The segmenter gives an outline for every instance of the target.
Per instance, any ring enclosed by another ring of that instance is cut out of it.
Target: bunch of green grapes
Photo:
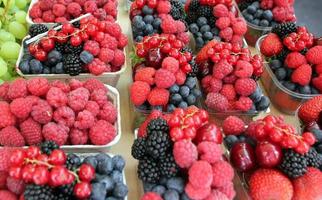
[[[27,27],[26,18],[28,7],[30,0],[0,0],[0,83],[4,81],[9,80],[16,76],[15,68],[15,64],[19,54],[21,41],[27,34]]]

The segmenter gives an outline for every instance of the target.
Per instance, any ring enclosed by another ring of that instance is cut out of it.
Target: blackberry
[[[63,43],[56,42],[55,45],[55,49],[61,53],[65,53],[65,44]]]
[[[277,34],[280,38],[284,39],[288,35],[293,32],[296,32],[297,31],[297,27],[295,23],[293,22],[285,22],[287,23],[283,23],[275,25],[272,29],[272,32]]]
[[[75,184],[76,183],[72,183],[72,184],[65,185],[58,187],[57,191],[58,189],[57,193],[60,193],[64,195],[65,196],[69,197],[73,196],[73,191]]]
[[[71,42],[68,42],[65,46],[64,52],[68,54],[77,54],[79,55],[83,50],[83,44],[82,44],[78,46],[74,46],[69,43]]]
[[[242,11],[248,8],[248,7],[252,4],[246,1],[242,1],[242,2],[238,4],[238,7],[240,11]]]
[[[55,193],[55,200],[71,200],[76,199],[72,197],[74,196],[69,196],[59,192]]]
[[[159,164],[160,172],[161,175],[168,178],[173,177],[174,177],[178,174],[179,170],[179,166],[176,163],[172,154],[173,153],[168,153],[164,158],[160,160]]]
[[[287,48],[283,48],[283,49],[280,54],[277,55],[272,58],[275,59],[280,60],[283,64],[286,58],[289,53],[289,50]]]
[[[48,31],[48,27],[46,25],[40,24],[34,24],[30,26],[29,31],[29,35],[32,37],[36,36],[40,34]]]
[[[146,149],[147,153],[155,159],[158,159],[164,157],[166,154],[171,145],[171,140],[168,132],[156,131],[157,132],[153,132],[149,135],[148,136],[146,143]]]
[[[156,118],[158,119],[154,119],[149,122],[147,128],[147,134],[149,135],[155,132],[167,132],[169,131],[169,127],[166,121],[167,120],[165,120],[161,118]]]
[[[145,155],[146,151],[146,139],[141,137],[136,139],[135,140],[133,144],[131,149],[131,153],[133,157],[134,158],[138,160],[143,159]]]
[[[296,178],[304,175],[307,171],[308,164],[305,156],[298,153],[297,153],[291,149],[287,149],[289,150],[285,150],[284,153],[282,162],[279,167],[281,170],[283,172],[291,178]]]
[[[33,184],[29,184],[31,185],[27,185],[24,192],[24,199],[27,200],[56,200],[56,197],[53,188],[50,188],[52,187],[46,185],[44,186],[37,185]]]
[[[66,163],[66,167],[70,170],[74,171],[75,170],[81,165],[81,161],[79,157],[75,154],[68,154],[67,157]]]
[[[209,6],[200,6],[197,11],[198,17],[206,17],[208,19],[212,17],[213,17],[213,13],[211,12],[213,12],[213,8]]]
[[[189,5],[189,14],[191,12],[195,12],[199,9],[200,5],[199,0],[192,0]]]
[[[80,28],[80,21],[76,21],[71,24],[76,28]]]
[[[142,160],[140,160],[138,166],[138,177],[144,182],[155,183],[159,181],[160,177],[160,170],[157,164],[157,163],[152,160],[146,159]]]
[[[179,0],[170,0],[171,5],[171,9],[170,14],[175,20],[180,20],[178,19],[184,20],[185,16],[185,13],[183,5]]]
[[[51,154],[53,150],[58,149],[59,149],[59,145],[58,145],[53,141],[46,141],[44,142],[43,142],[40,144],[41,152],[46,154],[49,155]]]
[[[318,153],[315,148],[311,148],[307,154],[305,155],[307,162],[308,167],[310,167],[319,168],[322,164],[322,156],[319,154]]]
[[[195,76],[194,77],[198,75],[199,71],[199,68],[195,61],[195,59],[193,59],[188,63],[190,64],[192,68],[192,72],[191,72],[187,75],[191,76]]]
[[[193,53],[192,49],[186,46],[182,48],[181,51],[182,52],[186,52]]]
[[[79,56],[75,54],[67,54],[64,59],[63,62],[65,72],[73,76],[79,75],[82,71],[82,62]]]

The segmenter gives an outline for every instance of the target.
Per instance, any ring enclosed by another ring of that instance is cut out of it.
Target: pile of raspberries
[[[117,11],[118,1],[114,0],[39,0],[33,5],[29,11],[29,15],[34,23],[51,23],[55,22],[58,23],[65,23],[71,20],[79,17],[84,14],[90,13],[97,18],[101,20],[110,19],[117,19]]]
[[[90,79],[84,82],[73,79],[68,84],[60,81],[54,81],[50,84],[45,78],[37,78],[26,80],[19,78],[11,83],[5,82],[0,87],[0,145],[4,146],[17,147],[28,145],[36,145],[44,141],[51,140],[60,145],[83,145],[87,144],[98,145],[105,145],[111,142],[117,134],[115,126],[118,111],[108,97],[108,91],[104,84],[95,79]]]

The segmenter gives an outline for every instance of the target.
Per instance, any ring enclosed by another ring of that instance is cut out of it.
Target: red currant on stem
[[[49,157],[49,163],[55,165],[64,165],[66,161],[67,158],[65,152],[63,150],[59,149],[54,149],[56,150],[53,150]]]
[[[147,3],[147,5],[151,8],[155,8],[157,4],[157,0],[148,0]]]
[[[37,50],[34,55],[35,58],[40,61],[46,61],[47,57],[47,53],[43,50]]]
[[[194,124],[196,128],[200,128],[202,126],[202,122],[200,117],[198,113],[196,114],[194,114],[192,118],[193,118]]]
[[[86,33],[91,36],[95,36],[96,34],[97,28],[94,24],[90,24],[87,26]]]
[[[295,137],[297,136],[289,135],[285,135],[283,140],[284,140],[286,145],[287,145],[288,148],[294,148],[298,146],[299,144],[299,140]]]
[[[188,63],[184,65],[181,67],[181,69],[182,71],[187,74],[188,73],[192,71],[192,68],[190,64]]]
[[[169,53],[170,56],[176,58],[176,60],[179,56],[179,51],[177,49],[173,48],[172,48]]]
[[[31,164],[28,164],[24,166],[22,170],[22,179],[26,182],[28,183],[33,181],[33,174],[35,170],[35,166]]]
[[[310,146],[304,141],[299,141],[299,143],[297,147],[296,146],[295,151],[301,154],[304,154],[308,152],[310,148]]]
[[[270,138],[272,142],[278,143],[281,142],[282,138],[283,140],[283,133],[279,130],[274,128],[270,130],[269,135]]]
[[[139,8],[143,8],[144,4],[145,6],[145,1],[143,0],[136,0],[136,4],[138,7]]]
[[[41,154],[37,156],[36,159],[36,160],[40,161],[38,165],[41,166],[45,166],[47,165],[41,163],[48,163],[49,159],[49,157],[45,154]]]
[[[45,38],[40,41],[41,46],[43,49],[44,50],[47,52],[51,51],[55,46],[55,43],[53,39],[47,38]]]
[[[207,122],[209,119],[209,115],[207,111],[202,109],[200,109],[197,114],[198,114],[200,118],[203,123]]]
[[[56,35],[56,41],[60,43],[64,43],[67,42],[68,39],[67,34],[66,34],[62,32],[58,32]]]
[[[183,65],[187,64],[187,60],[185,56],[184,55],[180,55],[178,61],[179,59],[179,64],[182,65]]]
[[[49,175],[50,175],[47,167],[43,166],[37,166],[33,174],[33,182],[37,185],[44,185],[48,183],[49,179]]]
[[[310,132],[306,132],[302,134],[303,140],[309,145],[314,145],[316,141],[316,139],[314,135]]]
[[[196,135],[196,129],[193,127],[190,127],[186,128],[183,130],[184,134],[184,138],[187,139],[194,139]]]
[[[136,54],[140,57],[142,58],[146,56],[147,52],[143,49],[137,49]]]
[[[171,117],[168,123],[170,127],[175,127],[180,125],[180,117],[179,117],[175,115]]]
[[[176,108],[173,113],[173,114],[177,116],[182,117],[186,114],[185,113],[184,109],[180,108]]]
[[[61,31],[66,34],[70,34],[74,32],[74,28],[72,24],[68,23],[64,24],[63,25]]]
[[[95,169],[90,165],[86,164],[82,164],[81,167],[80,167],[78,172],[79,178],[82,181],[89,182],[93,179],[95,178]]]
[[[184,134],[183,130],[178,127],[175,127],[170,130],[170,135],[172,140],[175,141],[181,140],[184,136]]]
[[[50,174],[50,181],[49,179],[50,185],[55,187],[63,185],[68,184],[69,176],[69,171],[63,166],[55,166],[51,169]]]
[[[192,60],[192,56],[190,52],[184,52],[184,56],[186,57],[187,62],[191,61]]]
[[[82,41],[87,41],[89,39],[89,35],[85,32],[80,32],[78,35],[81,37]]]
[[[166,54],[170,52],[171,48],[171,44],[169,42],[165,42],[161,48],[161,52],[163,53],[167,53]]]
[[[23,164],[26,157],[26,152],[22,149],[18,149],[14,151],[11,156],[10,159],[11,166],[19,167]]]
[[[39,49],[39,45],[37,44],[30,44],[28,47],[28,49],[31,54],[35,54],[35,52]]]
[[[79,35],[75,35],[70,38],[70,42],[72,46],[78,46],[82,43],[82,39]]]
[[[21,179],[22,177],[22,168],[20,167],[10,167],[9,172],[9,176],[10,176],[16,179]]]
[[[184,126],[189,127],[193,127],[195,125],[194,122],[194,121],[192,117],[188,117],[184,119],[183,124]]]
[[[34,158],[35,158],[41,154],[41,149],[40,151],[39,147],[34,146],[30,146],[27,150],[26,148],[26,153],[27,157],[31,159]]]
[[[91,187],[90,183],[86,182],[79,182],[81,183],[77,183],[74,188],[74,194],[77,198],[81,199],[85,199],[89,197],[91,193]]]
[[[49,38],[54,37],[56,36],[57,32],[56,30],[52,29],[48,31],[48,34],[47,34]]]

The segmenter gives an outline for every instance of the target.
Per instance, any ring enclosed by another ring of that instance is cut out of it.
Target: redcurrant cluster
[[[203,5],[215,6],[219,4],[223,4],[227,6],[228,7],[234,6],[233,5],[233,1],[231,0],[200,0],[200,4]]]
[[[285,123],[283,117],[278,117],[269,115],[262,119],[256,121],[250,124],[246,132],[246,133],[254,138],[259,141],[267,141],[279,145],[283,148],[293,149],[297,152],[303,154],[307,153],[312,145],[315,143],[316,139],[314,135],[310,132],[306,132],[301,135],[297,134],[297,133],[294,127]]]
[[[95,178],[95,169],[90,165],[86,164],[82,164],[77,171],[71,171],[67,169],[65,165],[67,157],[64,151],[60,149],[55,149],[48,157],[46,154],[42,154],[40,148],[35,146],[31,146],[26,149],[16,149],[12,154],[10,158],[10,162],[11,166],[9,172],[10,176],[16,179],[22,180],[26,183],[33,183],[37,185],[48,185],[52,187],[57,187],[70,184],[75,181],[77,182],[74,188],[74,194],[77,198],[81,199],[88,198],[91,193],[91,186],[90,182]]]
[[[295,32],[291,33],[285,38],[284,37],[283,44],[289,49],[292,51],[297,51],[299,52],[305,49],[306,48],[311,48],[314,42],[314,38],[313,34],[308,32],[307,28],[305,27],[299,26],[296,33]]]

